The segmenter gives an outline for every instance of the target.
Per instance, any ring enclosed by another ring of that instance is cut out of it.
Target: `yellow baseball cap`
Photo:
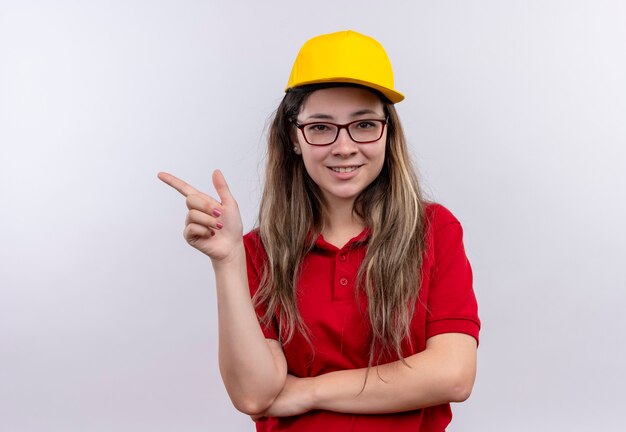
[[[325,83],[350,83],[362,85],[379,91],[393,103],[401,102],[405,96],[394,89],[394,78],[391,63],[382,45],[373,38],[351,30],[319,35],[307,41],[300,50],[294,63],[285,92],[296,87],[310,84]]]

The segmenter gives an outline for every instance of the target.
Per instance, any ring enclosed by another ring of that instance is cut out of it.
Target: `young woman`
[[[257,228],[244,236],[238,206],[219,170],[212,177],[219,199],[206,195],[168,173],[160,173],[158,177],[184,195],[189,210],[184,235],[189,243],[210,257],[216,277],[219,331],[219,362],[224,384],[236,408],[254,418],[258,431],[444,431],[451,419],[450,402],[464,401],[471,392],[475,376],[479,322],[470,266],[463,248],[461,225],[446,208],[423,200],[394,105],[404,97],[394,89],[392,68],[383,47],[373,39],[350,30],[314,37],[303,46],[295,62],[284,99],[279,106],[269,132],[266,177]]]

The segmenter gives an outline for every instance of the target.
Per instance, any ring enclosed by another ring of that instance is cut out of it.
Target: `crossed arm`
[[[252,417],[297,415],[313,409],[321,409],[349,413],[376,414],[406,411],[451,402],[461,402],[469,397],[474,382],[476,366],[476,342],[474,338],[464,334],[451,333],[434,336],[429,339],[425,351],[405,358],[407,365],[398,361],[367,369],[342,370],[310,378],[299,378],[288,376],[282,391],[265,411]],[[367,384],[363,387],[366,372]]]

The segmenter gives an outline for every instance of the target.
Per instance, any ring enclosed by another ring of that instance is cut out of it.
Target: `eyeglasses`
[[[328,122],[315,122],[300,124],[295,120],[293,122],[297,128],[301,130],[305,139],[308,144],[316,146],[324,146],[332,144],[337,140],[340,130],[346,128],[350,137],[355,143],[365,144],[377,141],[382,137],[387,120],[375,119],[361,119],[345,124],[339,124]]]

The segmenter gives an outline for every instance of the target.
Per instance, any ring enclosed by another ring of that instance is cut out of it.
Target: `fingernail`
[[[217,221],[216,226],[218,229],[222,229],[223,227],[223,223],[219,222],[218,223]]]
[[[211,236],[215,236],[215,232],[213,231],[211,231]]]
[[[212,214],[216,217],[222,216],[220,215],[222,214],[220,210],[216,208],[217,209],[213,209]]]

